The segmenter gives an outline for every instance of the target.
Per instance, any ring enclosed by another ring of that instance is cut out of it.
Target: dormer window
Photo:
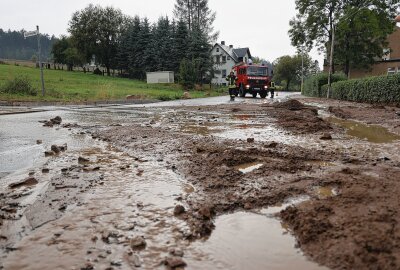
[[[216,52],[219,52],[220,51],[219,48],[216,48]]]

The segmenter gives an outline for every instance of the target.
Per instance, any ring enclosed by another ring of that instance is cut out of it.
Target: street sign
[[[24,38],[25,38],[38,35],[38,31],[36,30],[32,31],[24,32]]]

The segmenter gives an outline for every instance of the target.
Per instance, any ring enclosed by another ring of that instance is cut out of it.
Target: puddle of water
[[[307,259],[299,250],[295,248],[295,238],[287,231],[286,226],[276,219],[263,215],[245,212],[236,213],[222,216],[216,219],[216,228],[209,239],[205,242],[193,243],[194,252],[185,256],[191,269],[245,269],[249,270],[268,269],[272,270],[305,269],[309,270],[316,269],[327,269],[307,260]]]
[[[338,194],[336,188],[330,187],[316,187],[315,191],[319,198],[322,199],[323,199],[336,196]]]
[[[190,194],[196,191],[195,190],[195,189],[192,185],[188,184],[183,184],[182,189],[186,194]]]
[[[263,165],[262,163],[254,162],[252,163],[248,163],[239,165],[234,167],[234,168],[238,170],[244,174],[249,173],[262,167]]]
[[[370,142],[375,143],[391,143],[397,140],[400,140],[400,136],[390,132],[385,128],[381,126],[375,125],[367,125],[356,121],[346,120],[331,117],[327,119],[333,123],[346,129],[347,129],[347,134],[354,137],[361,139],[365,139]]]
[[[207,126],[187,125],[185,126],[183,126],[181,130],[186,133],[196,134],[199,135],[206,136],[210,134],[211,132],[211,131]]]
[[[315,160],[317,161],[309,161],[308,160],[307,165],[315,166],[326,167],[331,167],[335,165],[334,163],[325,161]]]

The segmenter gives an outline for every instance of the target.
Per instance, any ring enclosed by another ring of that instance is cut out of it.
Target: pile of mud
[[[307,106],[305,106],[299,101],[294,99],[290,99],[290,100],[280,103],[274,106],[277,108],[292,110],[292,111],[301,110],[305,108]]]
[[[285,102],[274,105],[273,106],[269,113],[273,115],[276,119],[277,124],[283,128],[290,131],[294,133],[301,134],[319,133],[326,132],[332,130],[331,125],[318,116],[318,111],[315,107],[307,106],[297,100],[292,99]]]

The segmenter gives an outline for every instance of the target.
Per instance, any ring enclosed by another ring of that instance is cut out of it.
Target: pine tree
[[[172,58],[171,61],[173,65],[173,69],[171,69],[177,73],[178,73],[180,68],[180,64],[183,59],[188,57],[189,47],[189,32],[188,28],[186,24],[183,20],[179,20],[176,25],[176,28],[174,36],[174,44],[173,49],[174,53]]]
[[[187,25],[190,32],[191,32],[197,28],[201,31],[206,35],[209,42],[215,41],[218,37],[219,33],[214,31],[213,24],[217,14],[210,9],[208,4],[208,0],[176,0],[174,11],[174,14],[177,20],[185,21]]]

